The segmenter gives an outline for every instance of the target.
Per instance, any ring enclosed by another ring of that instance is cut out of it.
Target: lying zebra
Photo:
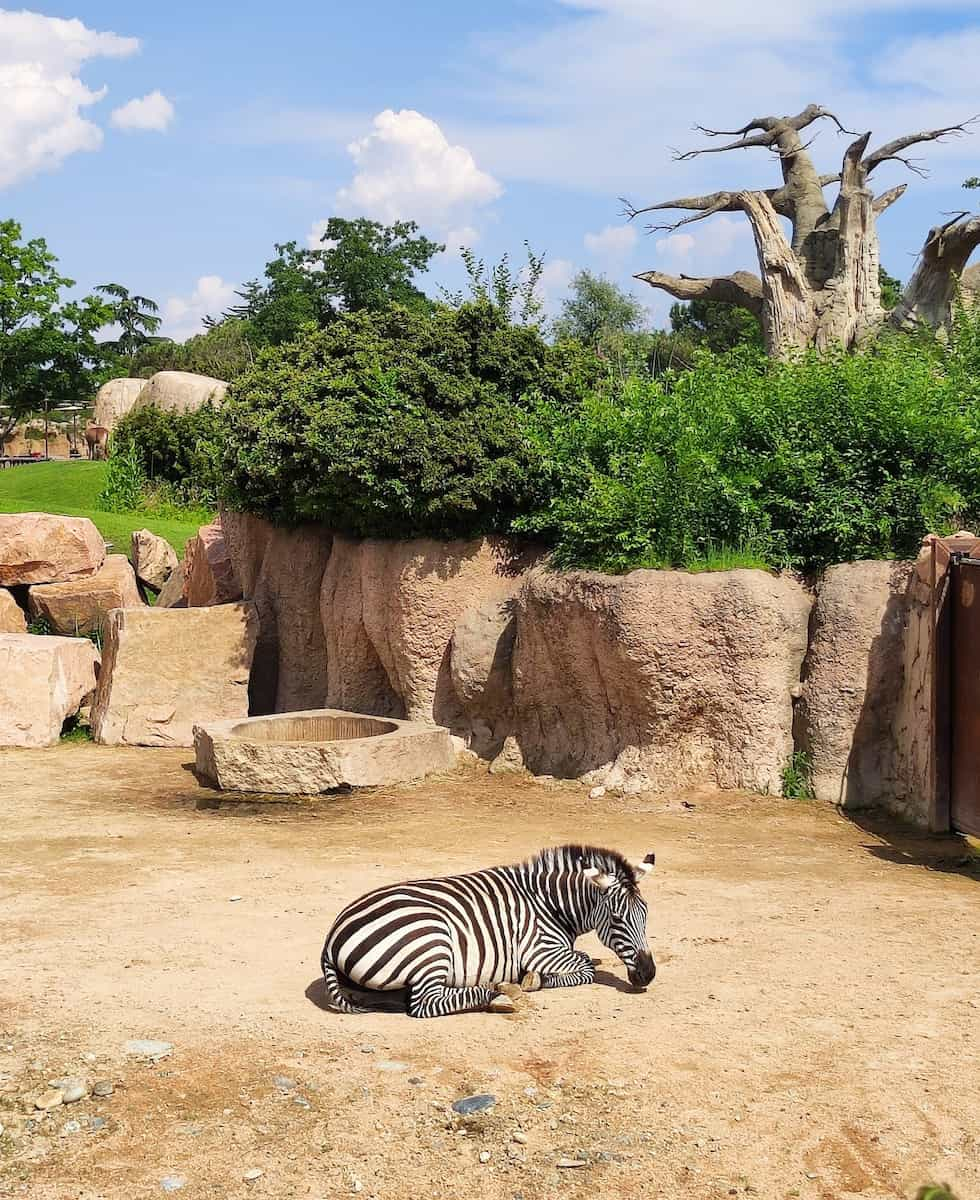
[[[569,845],[545,850],[523,864],[486,869],[470,874],[379,887],[348,906],[338,916],[326,938],[321,961],[326,989],[333,1008],[345,1013],[365,1012],[343,992],[342,982],[366,991],[408,990],[408,1014],[414,1017],[431,1017],[477,1010],[514,1012],[513,1002],[500,986],[517,983],[526,991],[591,983],[596,975],[591,957],[574,949],[575,938],[591,930],[625,964],[631,984],[642,988],[654,979],[656,968],[646,940],[647,905],[639,893],[639,880],[654,867],[653,853],[635,867],[617,852],[586,846]]]

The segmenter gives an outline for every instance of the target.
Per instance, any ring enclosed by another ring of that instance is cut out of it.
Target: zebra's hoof
[[[521,981],[521,989],[525,992],[533,992],[542,989],[542,978],[539,972],[533,971],[526,972]]]
[[[516,983],[506,982],[493,983],[493,989],[496,993],[505,995],[515,1000],[519,999],[522,993],[522,987]]]
[[[516,1006],[512,998],[504,994],[498,994],[489,1002],[488,1011],[495,1013],[516,1013]]]

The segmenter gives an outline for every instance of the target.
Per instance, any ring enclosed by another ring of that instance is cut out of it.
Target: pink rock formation
[[[25,633],[0,634],[0,746],[35,748],[53,745],[58,742],[64,721],[75,714],[95,688],[99,654],[92,642],[87,639],[39,636]]]
[[[95,525],[86,518],[58,516],[42,513],[21,513],[17,514],[0,514],[0,586],[9,587],[23,585],[69,582],[96,574],[106,558],[105,544]]]
[[[29,604],[32,617],[44,619],[53,633],[68,636],[76,636],[99,632],[105,624],[109,611],[118,608],[137,608],[143,605],[132,566],[124,555],[110,555],[95,575],[65,583],[35,585],[29,589]]]

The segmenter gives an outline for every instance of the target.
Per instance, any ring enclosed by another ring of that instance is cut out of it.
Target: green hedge
[[[963,319],[950,347],[895,334],[861,355],[808,353],[789,363],[772,363],[748,349],[721,357],[702,352],[687,373],[656,379],[634,377],[589,393],[573,413],[541,401],[526,427],[548,472],[548,503],[517,522],[519,528],[553,543],[558,564],[617,571],[636,566],[695,566],[711,562],[720,548],[734,548],[747,561],[806,568],[855,559],[914,555],[926,531],[949,531],[980,518],[979,316]]]
[[[282,347],[263,351],[255,368],[233,386],[222,408],[222,472],[227,502],[286,524],[317,519],[338,531],[358,536],[455,536],[507,530],[517,515],[532,511],[543,500],[538,491],[542,478],[536,449],[524,433],[525,394],[541,394],[559,408],[575,406],[600,375],[598,360],[579,347],[550,347],[534,328],[512,326],[491,304],[474,303],[429,314],[394,307],[382,313],[355,313]]]
[[[571,342],[550,347],[535,329],[511,326],[494,306],[479,303],[422,314],[401,309],[344,316],[324,330],[310,329],[297,342],[261,352],[255,367],[235,382],[221,408],[179,418],[144,409],[123,421],[116,436],[133,439],[148,478],[168,480],[188,495],[207,496],[218,490],[227,504],[287,524],[313,520],[354,536],[457,536],[518,531],[553,545],[557,564],[620,571],[643,565],[711,568],[743,564],[809,569],[848,559],[913,555],[925,531],[944,532],[980,521],[980,312],[961,316],[949,344],[894,334],[859,355],[808,353],[788,363],[772,363],[750,347],[722,355],[698,351],[690,370],[654,377],[648,372],[609,373],[592,353]]]

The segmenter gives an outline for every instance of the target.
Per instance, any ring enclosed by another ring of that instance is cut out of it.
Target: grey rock
[[[63,1090],[63,1102],[66,1104],[74,1103],[86,1098],[89,1093],[88,1084],[82,1080],[75,1079],[66,1081],[66,1085]]]
[[[273,1082],[276,1088],[280,1091],[288,1093],[295,1090],[297,1085],[295,1081],[285,1076],[275,1076]]]
[[[95,1083],[92,1089],[92,1096],[100,1098],[105,1098],[111,1096],[114,1092],[114,1084],[108,1080],[100,1080]]]
[[[168,1056],[173,1050],[173,1045],[168,1042],[150,1039],[134,1039],[126,1042],[123,1049],[127,1054],[150,1058],[156,1060]]]
[[[62,1133],[69,1135],[80,1132],[81,1128],[81,1123],[76,1120],[69,1120],[63,1127]]]
[[[91,1118],[89,1125],[89,1130],[92,1132],[97,1132],[105,1128],[107,1123],[105,1118],[99,1116]]]
[[[165,1176],[161,1181],[161,1189],[167,1192],[173,1192],[182,1189],[187,1183],[186,1177],[174,1174]]]
[[[404,1071],[408,1069],[408,1064],[400,1061],[392,1060],[380,1060],[375,1065],[378,1070],[391,1073]]]
[[[470,1115],[484,1111],[492,1107],[496,1102],[496,1097],[491,1094],[478,1094],[472,1096],[461,1098],[452,1103],[452,1110],[461,1115]]]
[[[562,1157],[556,1163],[556,1167],[560,1169],[575,1169],[584,1168],[589,1165],[585,1159]]]

